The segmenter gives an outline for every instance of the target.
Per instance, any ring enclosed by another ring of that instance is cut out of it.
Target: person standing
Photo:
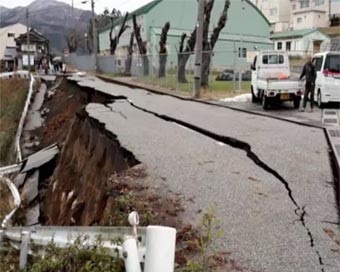
[[[310,103],[311,111],[309,112],[313,112],[314,100],[315,82],[316,78],[316,74],[315,67],[312,63],[312,59],[310,55],[307,56],[307,61],[303,68],[302,72],[300,76],[300,80],[304,78],[305,76],[305,81],[306,81],[305,85],[305,89],[303,103],[303,108],[299,111],[304,112],[307,105],[308,96],[310,96]]]

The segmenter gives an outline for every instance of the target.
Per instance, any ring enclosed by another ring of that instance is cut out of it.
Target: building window
[[[8,37],[14,37],[15,36],[14,33],[8,33]]]
[[[277,45],[277,50],[281,50],[282,48],[282,42],[278,42]]]
[[[290,42],[286,42],[286,50],[289,51],[291,50],[291,42],[289,41]]]
[[[296,10],[296,4],[293,4],[292,9],[295,10]]]
[[[245,48],[239,48],[238,51],[238,57],[241,58],[246,58],[247,56],[247,49]]]
[[[324,4],[324,0],[315,0],[315,6],[318,6]]]
[[[300,16],[299,18],[298,16],[297,21],[298,24],[302,22],[302,18]]]
[[[300,0],[300,6],[301,10],[303,8],[308,8],[310,4],[310,0]]]
[[[277,14],[277,8],[271,8],[270,11],[270,16],[276,16]]]

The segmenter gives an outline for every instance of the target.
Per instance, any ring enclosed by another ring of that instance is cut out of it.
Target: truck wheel
[[[300,103],[301,99],[299,96],[298,98],[294,98],[294,108],[297,109],[300,107]]]
[[[262,106],[264,110],[267,110],[269,105],[269,98],[265,95],[263,95],[262,100]]]
[[[324,107],[324,103],[322,103],[322,99],[321,92],[319,89],[317,96],[317,104],[320,109],[322,109]]]
[[[254,90],[252,85],[251,87],[252,101],[254,103],[258,102],[258,100],[254,93]]]

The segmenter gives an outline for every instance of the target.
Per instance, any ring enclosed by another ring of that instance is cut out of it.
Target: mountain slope
[[[63,2],[52,0],[47,1],[45,0],[36,0],[28,6],[30,26],[36,29],[50,40],[50,50],[56,52],[62,52],[65,47],[66,49],[66,42],[64,36],[66,29],[71,27],[75,27],[80,31],[85,33],[88,28],[88,24],[91,17],[91,11],[78,9],[74,8],[73,11],[71,6]],[[11,9],[0,7],[0,27],[5,26],[19,22],[26,25],[26,7],[18,7]]]

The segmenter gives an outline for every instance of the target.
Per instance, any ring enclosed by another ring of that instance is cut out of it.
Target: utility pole
[[[27,33],[27,48],[28,64],[28,71],[32,70],[30,68],[30,41],[29,24],[29,12],[27,7],[26,10],[26,17]]]
[[[200,98],[201,80],[202,58],[203,40],[203,30],[204,14],[205,0],[199,0],[198,11],[197,21],[196,32],[196,43],[195,64],[195,92],[194,94],[195,98]]]
[[[92,16],[92,28],[93,44],[93,48],[95,71],[97,71],[97,50],[98,52],[97,45],[97,33],[95,21],[94,3],[94,0],[91,0]]]

